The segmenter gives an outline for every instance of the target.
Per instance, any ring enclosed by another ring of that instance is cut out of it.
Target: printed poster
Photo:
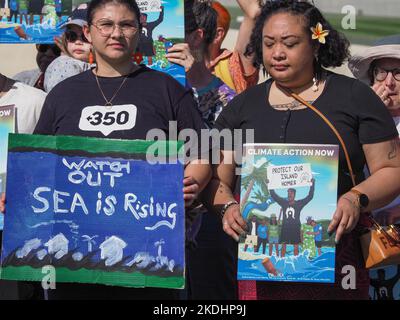
[[[240,238],[238,253],[238,280],[245,280],[328,283],[334,283],[335,259],[335,242],[327,235],[327,227],[336,208],[337,198],[338,164],[338,145],[272,144],[245,144],[241,180],[241,213],[247,224],[247,233]]]
[[[62,27],[75,7],[85,8],[88,0],[0,0],[0,43],[54,43],[54,37],[59,37],[63,32]],[[185,86],[185,72],[183,67],[171,63],[165,58],[166,50],[174,44],[184,42],[184,0],[137,0],[141,13],[142,28],[137,51],[132,58],[138,64],[145,64],[152,69],[168,73]]]
[[[166,57],[167,50],[175,44],[184,42],[184,0],[168,0],[164,1],[158,0],[138,0],[137,3],[141,11],[141,15],[140,19],[142,24],[142,28],[139,40],[137,51],[134,57],[135,62],[139,64],[145,64],[155,70],[165,72],[172,76],[184,86],[186,82],[184,67],[169,62]]]
[[[7,159],[8,139],[8,133],[14,133],[15,127],[15,105],[9,105],[7,106],[0,106],[0,193],[5,192],[6,180]],[[3,230],[4,219],[4,215],[0,212],[0,230]]]
[[[400,300],[400,265],[389,265],[391,266],[382,267],[375,269],[370,269],[370,288],[369,292],[371,300]]]
[[[0,17],[0,43],[15,43],[19,44],[26,43],[53,43],[56,36],[60,36],[62,32],[60,27],[65,23],[73,8],[73,1],[77,7],[77,1],[69,0],[0,0],[0,9],[3,13]]]
[[[1,259],[1,279],[41,281],[43,277],[42,268],[55,267],[57,282],[95,283],[118,286],[141,287],[183,288],[185,280],[184,236],[183,166],[178,160],[171,163],[152,163],[146,160],[148,154],[155,154],[160,157],[175,157],[182,152],[183,142],[161,142],[117,140],[79,137],[11,134],[9,140],[7,194],[7,212],[5,221]]]
[[[369,292],[371,300],[400,300],[400,265],[390,265],[388,266],[380,267],[370,270],[370,288]],[[398,203],[398,198],[389,205],[381,209],[376,210],[374,213],[374,218],[383,226],[388,226],[394,224],[398,226],[400,225],[400,206]]]

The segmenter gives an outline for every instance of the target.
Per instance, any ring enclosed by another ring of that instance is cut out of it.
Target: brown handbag
[[[365,214],[359,218],[368,221],[368,227],[360,237],[360,241],[366,268],[373,268],[396,264],[400,264],[400,228],[394,225],[386,227],[381,226],[370,214]],[[303,99],[298,95],[284,88],[280,88],[290,93],[293,98],[309,108],[322,118],[333,131],[337,137],[343,149],[354,188],[356,186],[355,177],[348,152],[345,144],[339,133],[331,122],[315,107]]]
[[[383,227],[376,223],[367,233],[363,234],[360,238],[366,268],[373,268],[396,264],[400,264],[400,232],[399,228],[393,225],[387,227]]]

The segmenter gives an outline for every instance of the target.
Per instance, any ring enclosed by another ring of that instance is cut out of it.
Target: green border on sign
[[[9,150],[17,148],[32,148],[43,149],[64,150],[68,151],[77,150],[83,150],[90,153],[102,153],[111,152],[131,154],[146,154],[151,151],[156,156],[168,156],[183,155],[184,153],[183,147],[184,143],[183,141],[167,141],[163,140],[157,141],[133,140],[105,139],[89,137],[69,136],[32,135],[26,134],[9,134]]]
[[[73,270],[63,267],[56,267],[55,282],[93,283],[98,283],[108,285],[130,287],[137,288],[150,287],[167,288],[184,289],[185,281],[184,277],[164,277],[149,275],[145,275],[139,272],[128,273],[115,271],[109,272],[98,270],[91,270],[85,269]],[[49,271],[44,271],[27,266],[21,266],[19,267],[11,266],[0,269],[1,279],[27,281],[42,281],[49,273]]]

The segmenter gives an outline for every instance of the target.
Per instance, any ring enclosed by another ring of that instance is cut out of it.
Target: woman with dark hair
[[[199,109],[203,119],[208,127],[212,127],[220,113],[236,93],[220,79],[211,73],[206,64],[209,46],[215,37],[217,26],[217,14],[211,5],[211,1],[187,0],[185,4],[185,43],[171,47],[167,58],[171,61],[185,66],[190,63],[190,68],[186,72],[187,85],[193,88],[198,101]],[[203,205],[191,210],[190,215],[196,217],[191,227],[187,228],[188,238],[191,245],[187,246],[187,287],[189,299],[198,300],[204,299],[215,300],[229,299],[233,300],[237,298],[236,290],[235,271],[233,267],[235,255],[226,251],[227,243],[234,242],[229,236],[221,232],[222,225],[220,219],[206,210]],[[190,51],[185,50],[186,46]],[[210,255],[214,258],[209,259]]]
[[[345,142],[355,175],[355,185],[354,189],[342,147],[340,149],[338,191],[338,203],[327,232],[336,232],[336,271],[334,284],[255,282],[255,286],[239,293],[241,299],[368,299],[369,282],[368,271],[365,267],[355,227],[360,222],[365,222],[365,213],[388,203],[400,192],[400,155],[397,138],[398,134],[390,115],[381,101],[369,87],[355,79],[329,72],[324,68],[340,66],[348,56],[348,41],[329,24],[316,7],[306,1],[284,0],[266,2],[257,20],[247,50],[247,54],[254,54],[254,64],[263,66],[271,78],[265,82],[249,89],[235,98],[219,115],[215,127],[219,130],[254,129],[254,143],[339,144],[337,138],[330,127],[313,111],[295,99],[291,93],[295,93],[305,101],[309,101],[333,123]],[[237,203],[241,180],[235,178],[234,145],[224,145],[223,161],[215,170],[214,178],[209,186],[210,194],[214,207],[222,216],[224,231],[237,240],[245,231],[246,226]],[[342,287],[343,267],[350,265],[356,269],[355,289],[346,290]],[[367,161],[372,175],[365,180],[363,169]],[[246,142],[244,133],[241,141]]]
[[[93,46],[97,67],[67,79],[58,85],[48,94],[38,123],[35,129],[35,134],[55,135],[70,135],[132,140],[139,139],[145,140],[149,131],[156,128],[169,136],[170,122],[176,122],[178,133],[188,128],[196,132],[199,137],[204,126],[190,90],[185,89],[169,75],[152,70],[142,65],[138,66],[133,63],[131,58],[137,46],[140,30],[139,18],[141,14],[135,0],[92,0],[88,6],[87,19],[88,24],[84,28],[84,35]],[[57,299],[174,299],[179,297],[179,290],[152,288],[135,289],[97,285],[57,283],[57,289],[49,291],[49,298]],[[201,153],[193,154],[186,159],[183,184],[185,206],[189,207],[210,178],[211,172],[208,164],[202,164]],[[120,123],[110,123],[110,118],[105,117],[112,108],[124,111],[129,122],[133,124],[130,130]],[[101,124],[108,124],[109,130],[104,134]],[[89,109],[92,116],[86,115]]]

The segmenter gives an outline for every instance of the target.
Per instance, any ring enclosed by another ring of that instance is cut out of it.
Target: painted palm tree
[[[82,235],[83,241],[86,241],[88,244],[88,251],[89,253],[92,252],[93,248],[93,245],[97,243],[93,240],[93,239],[99,236],[97,235],[95,235],[91,237],[87,235]]]
[[[267,176],[267,166],[269,165],[269,161],[264,163],[258,167],[254,167],[251,173],[247,175],[243,175],[241,179],[242,186],[247,190],[241,200],[242,209],[248,200],[251,193],[255,185],[259,187],[262,193],[268,198],[269,192],[265,183]]]
[[[259,203],[263,203],[270,199],[269,192],[267,188],[264,189],[266,189],[266,193],[265,194],[263,189],[263,191],[257,190],[251,198]]]

